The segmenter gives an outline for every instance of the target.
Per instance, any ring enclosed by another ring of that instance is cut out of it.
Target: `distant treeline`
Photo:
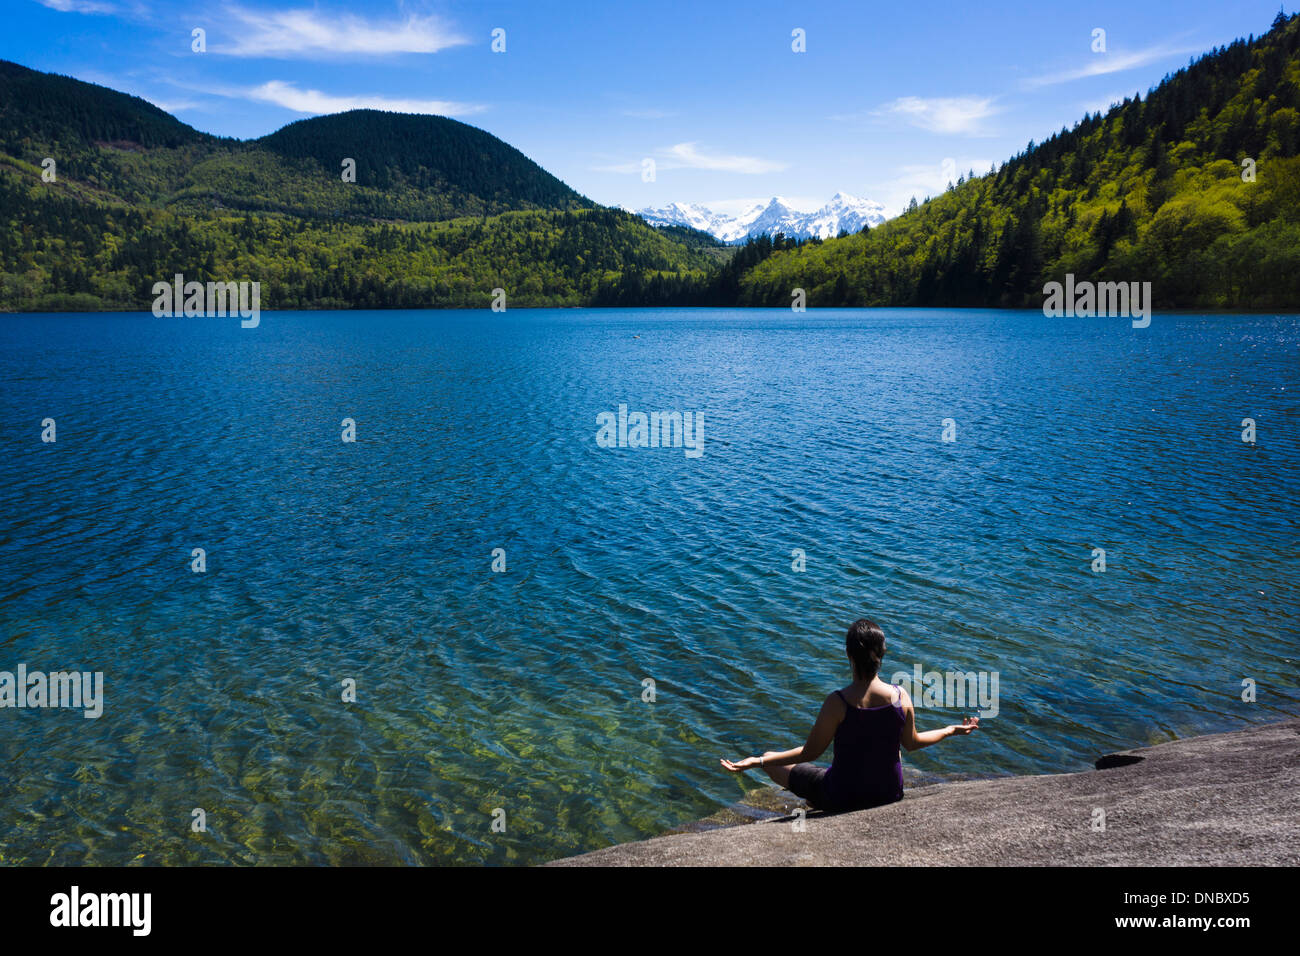
[[[495,288],[506,289],[508,305],[576,306],[619,301],[619,291],[633,276],[668,277],[679,283],[703,282],[714,272],[715,258],[665,237],[628,212],[600,208],[506,213],[489,219],[460,219],[434,223],[370,225],[275,216],[197,217],[86,203],[60,196],[30,197],[30,185],[0,171],[0,209],[10,222],[12,239],[0,252],[0,303],[11,309],[148,309],[154,282],[182,273],[188,281],[260,281],[262,308],[487,308]],[[21,223],[11,217],[15,205],[22,208]]]

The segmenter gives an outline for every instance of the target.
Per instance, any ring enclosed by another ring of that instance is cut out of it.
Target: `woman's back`
[[[858,809],[881,805],[902,799],[902,775],[899,751],[904,718],[901,689],[891,685],[882,685],[892,690],[893,700],[876,706],[862,706],[854,702],[842,691],[836,691],[846,708],[845,716],[834,733],[834,760],[825,778],[824,801],[827,809]],[[869,702],[884,695],[868,693],[858,699]]]
[[[832,812],[869,808],[903,799],[900,747],[904,745],[910,751],[936,743],[955,734],[967,735],[978,729],[978,717],[967,717],[962,724],[921,732],[915,730],[913,704],[900,687],[883,682],[878,677],[885,652],[885,638],[880,626],[863,617],[852,624],[845,637],[845,653],[851,665],[854,682],[826,697],[804,745],[788,751],[770,752],[736,761],[721,760],[722,767],[734,773],[757,767],[764,768],[773,781],[808,801],[815,808]],[[834,758],[830,769],[812,763],[833,744]]]

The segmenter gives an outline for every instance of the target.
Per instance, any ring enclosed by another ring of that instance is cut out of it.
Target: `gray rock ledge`
[[[1289,865],[1300,863],[1300,719],[1180,740],[1102,757],[1093,771],[938,784],[909,791],[897,805],[832,816],[809,813],[804,832],[795,832],[790,817],[702,832],[679,833],[611,847],[548,864],[575,866],[619,866],[1154,865],[1158,866]],[[1094,809],[1105,810],[1105,831],[1093,829]]]

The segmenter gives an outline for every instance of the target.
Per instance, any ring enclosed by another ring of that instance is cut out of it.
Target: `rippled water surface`
[[[1001,712],[978,734],[906,757],[910,769],[943,776],[1081,770],[1104,751],[1276,719],[1298,712],[1300,316],[1157,315],[1144,331],[1121,319],[1047,320],[1037,313],[856,310],[517,311],[268,313],[254,330],[233,319],[156,319],[148,315],[0,316],[0,670],[103,670],[107,705],[98,721],[67,710],[0,710],[0,858],[23,863],[530,863],[653,834],[714,813],[760,781],[721,773],[716,760],[800,743],[826,692],[846,681],[842,631],[860,614],[880,620],[890,640],[885,670],[997,670]],[[702,412],[704,451],[598,448],[596,416],[619,407]],[[959,711],[921,712],[921,725],[949,723]],[[190,571],[191,549],[206,549],[207,573]],[[208,833],[190,832],[193,809],[206,810]],[[1241,441],[1243,418],[1257,421],[1257,444]],[[41,443],[44,418],[57,420],[57,442]],[[356,443],[339,440],[344,417],[356,420]],[[1258,683],[1258,702],[1240,700],[1245,678]],[[1105,548],[1107,571],[1092,572],[1093,548]],[[506,551],[506,572],[492,572],[495,548]],[[792,571],[792,550],[806,552],[806,571]],[[939,440],[949,417],[958,441]],[[350,678],[358,701],[340,700]]]

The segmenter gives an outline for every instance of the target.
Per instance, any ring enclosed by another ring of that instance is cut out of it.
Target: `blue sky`
[[[396,2],[165,2],[161,0],[6,0],[0,56],[34,68],[63,73],[142,96],[203,131],[246,138],[262,135],[301,117],[362,106],[449,115],[492,132],[597,202],[639,207],[683,200],[731,212],[777,194],[810,211],[840,191],[879,201],[895,214],[911,195],[939,192],[953,169],[980,171],[1118,98],[1147,89],[1201,51],[1268,28],[1279,8],[1276,0],[1056,3],[691,2]],[[192,51],[193,29],[206,30],[206,53]],[[492,52],[492,32],[505,30],[505,53]],[[804,30],[806,53],[791,50],[795,29]],[[654,182],[642,181],[643,160],[655,160]],[[1105,30],[1105,52],[1093,52],[1096,29]]]

